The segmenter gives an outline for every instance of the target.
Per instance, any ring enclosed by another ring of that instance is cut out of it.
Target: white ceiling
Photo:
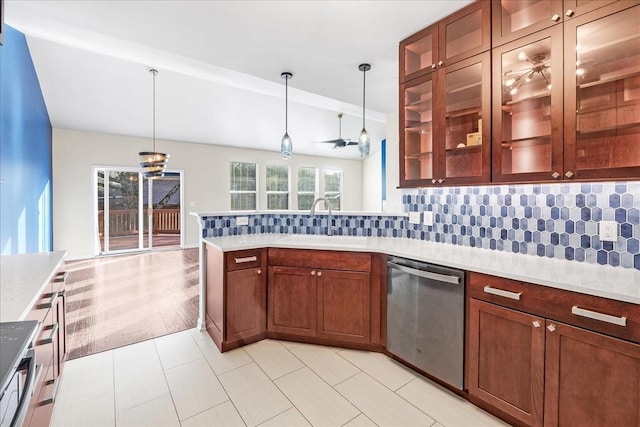
[[[349,158],[358,158],[357,147],[333,150],[330,144],[311,144],[313,140],[335,139],[338,135],[338,112],[344,112],[342,137],[355,139],[362,127],[362,73],[358,69],[359,63],[370,62],[373,68],[367,73],[366,126],[372,137],[372,151],[378,150],[380,139],[385,137],[385,113],[398,109],[398,41],[472,2],[468,0],[382,1],[187,1],[149,0],[109,1],[7,0],[5,7],[6,23],[26,34],[53,127],[151,137],[152,78],[147,69],[157,67],[157,138],[245,147],[277,151],[284,129],[284,81],[279,75],[285,70],[295,74],[289,82],[289,132],[294,142],[294,153]]]

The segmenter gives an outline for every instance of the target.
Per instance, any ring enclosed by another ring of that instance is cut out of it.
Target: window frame
[[[275,211],[282,210],[290,210],[291,204],[291,168],[289,165],[277,164],[267,164],[265,167],[265,183],[266,205],[266,210],[271,210]],[[271,190],[267,188],[269,181],[269,167],[285,168],[287,172],[287,191]],[[279,208],[269,208],[269,195],[281,195],[286,193],[287,197],[287,208],[283,209]]]
[[[232,203],[232,195],[237,194],[253,194],[255,201],[255,211],[259,210],[259,165],[257,162],[239,161],[230,161],[229,164],[229,199],[230,203],[229,210],[236,212],[247,211],[246,209],[234,209]],[[232,190],[232,170],[234,164],[251,164],[255,166],[255,190]],[[250,209],[248,211],[254,211]]]

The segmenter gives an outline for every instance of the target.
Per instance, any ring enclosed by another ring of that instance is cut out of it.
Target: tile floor
[[[206,333],[192,329],[170,335],[69,361],[65,366],[51,422],[51,426],[119,426],[183,426],[375,426],[504,426],[502,422],[464,400],[381,354],[272,340],[266,340],[221,354]]]

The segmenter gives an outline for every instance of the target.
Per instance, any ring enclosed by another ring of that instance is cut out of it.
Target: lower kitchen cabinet
[[[277,266],[270,266],[268,284],[268,330],[271,332],[311,337],[316,335],[316,314],[317,298],[316,294],[317,284],[315,270],[306,268]]]
[[[480,405],[513,423],[532,426],[640,426],[640,333],[640,309],[638,305],[595,297],[469,272],[469,313],[467,358],[468,390],[471,401]]]
[[[247,339],[257,336],[265,331],[266,274],[259,268],[249,268],[233,271],[227,273],[226,303],[227,311],[226,340],[230,343]]]
[[[635,344],[557,322],[548,321],[546,336],[545,403],[544,426],[640,426],[640,345]]]

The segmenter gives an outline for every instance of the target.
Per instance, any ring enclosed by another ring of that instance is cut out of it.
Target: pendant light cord
[[[363,129],[365,129],[365,97],[366,79],[366,70],[363,70]]]
[[[285,78],[285,134],[288,134],[288,78],[289,77]]]

